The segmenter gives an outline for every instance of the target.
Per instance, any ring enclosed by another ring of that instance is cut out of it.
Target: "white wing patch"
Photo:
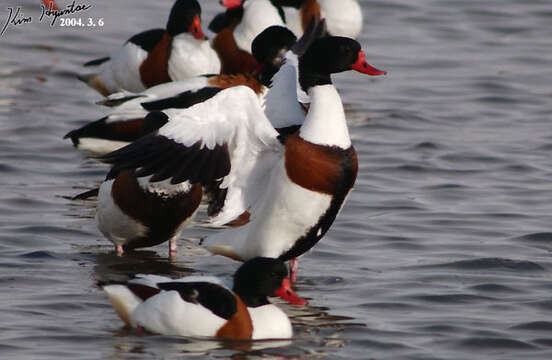
[[[150,88],[140,93],[121,92],[110,95],[107,100],[115,100],[134,95],[140,95],[140,97],[127,101],[114,108],[108,113],[106,123],[121,121],[145,117],[148,112],[142,107],[142,103],[175,96],[183,92],[199,89],[207,86],[207,79],[204,77],[196,77],[162,84]]]
[[[164,111],[169,117],[170,121],[159,130],[159,134],[186,146],[191,146],[199,141],[208,149],[212,149],[217,145],[227,144],[230,155],[231,168],[230,172],[224,179],[221,187],[228,189],[227,195],[223,209],[212,221],[216,224],[223,224],[238,216],[250,207],[262,191],[263,183],[268,171],[281,156],[282,147],[277,138],[278,134],[262,111],[257,95],[250,88],[243,86],[237,86],[222,91],[209,100],[195,105],[187,109],[171,109]]]
[[[167,335],[207,337],[215,336],[216,332],[226,323],[226,319],[216,316],[208,309],[200,305],[183,301],[177,291],[163,291],[157,295],[153,296],[137,306],[131,316],[131,320],[134,326],[139,325],[152,332]]]

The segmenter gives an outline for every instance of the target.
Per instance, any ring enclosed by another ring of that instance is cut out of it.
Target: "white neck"
[[[329,84],[327,85],[320,85],[312,87],[308,92],[311,99],[310,107],[304,123],[300,130],[300,135],[303,139],[316,144],[322,145],[337,146],[344,149],[350,148],[351,144],[343,106],[339,94],[333,85]]]
[[[296,80],[296,69],[292,64],[285,63],[274,76],[272,80],[272,84],[264,98],[264,108],[265,114],[275,129],[296,125],[301,125],[305,117],[302,109],[297,100],[296,89],[297,89]]]

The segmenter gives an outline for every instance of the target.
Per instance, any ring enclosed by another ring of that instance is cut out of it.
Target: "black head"
[[[197,0],[177,0],[173,6],[170,13],[167,25],[167,31],[171,36],[175,36],[179,34],[188,32],[198,39],[204,39],[205,36],[201,28],[201,9]]]
[[[256,37],[252,43],[252,54],[262,67],[262,72],[259,76],[260,80],[263,84],[268,85],[272,77],[278,70],[284,62],[285,54],[295,43],[297,39],[295,35],[288,29],[284,27],[275,25],[267,28]]]
[[[269,303],[267,297],[275,296],[279,296],[293,304],[304,304],[305,302],[289,289],[289,280],[287,277],[288,273],[286,265],[280,259],[257,257],[246,262],[237,270],[234,276],[234,286],[233,290],[237,293],[247,306],[254,307],[265,305]]]
[[[224,29],[232,26],[236,23],[240,22],[243,15],[243,7],[239,6],[232,8],[228,8],[225,12],[217,14],[211,21],[208,26],[208,29],[215,33],[219,33]]]
[[[303,90],[307,91],[310,87],[318,85],[331,84],[331,74],[351,70],[355,70],[359,72],[374,76],[385,74],[385,72],[374,68],[366,62],[364,53],[361,49],[361,45],[355,40],[345,37],[331,36],[327,36],[322,38],[315,40],[303,56],[299,60],[300,82]]]

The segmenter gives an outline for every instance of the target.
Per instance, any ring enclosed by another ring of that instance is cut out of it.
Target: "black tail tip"
[[[67,139],[70,138],[74,147],[77,147],[79,144],[79,139],[77,134],[75,130],[73,130],[64,135],[63,139]]]
[[[76,195],[71,198],[71,200],[86,200],[92,197],[97,197],[99,193],[99,188],[95,188]]]

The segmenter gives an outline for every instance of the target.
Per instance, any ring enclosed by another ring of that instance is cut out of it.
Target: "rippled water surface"
[[[361,41],[371,63],[390,72],[385,78],[372,79],[349,73],[334,77],[347,109],[350,129],[359,157],[360,172],[355,189],[328,235],[301,260],[297,290],[311,301],[306,308],[284,307],[293,319],[296,336],[290,342],[247,345],[155,336],[140,337],[123,329],[105,295],[94,285],[98,280],[123,278],[126,273],[145,272],[178,276],[193,273],[229,276],[238,264],[197,250],[193,241],[209,230],[196,227],[184,231],[176,259],[168,261],[166,244],[118,258],[96,228],[93,202],[74,202],[64,198],[94,186],[105,176],[106,166],[86,157],[61,138],[67,131],[102,116],[103,110],[93,103],[100,97],[75,79],[84,61],[111,52],[133,33],[165,23],[171,1],[88,1],[94,5],[84,16],[104,19],[104,27],[86,28],[51,27],[39,21],[39,1],[6,1],[11,5],[22,4],[25,15],[33,15],[33,23],[9,28],[0,39],[0,202],[0,357],[8,359],[149,359],[190,357],[220,359],[316,358],[339,359],[552,359],[552,115],[552,3],[546,0],[456,1],[416,0],[361,1],[365,19]],[[203,0],[204,19],[210,19],[218,8],[217,1]],[[7,15],[5,0],[0,15],[2,26]]]

